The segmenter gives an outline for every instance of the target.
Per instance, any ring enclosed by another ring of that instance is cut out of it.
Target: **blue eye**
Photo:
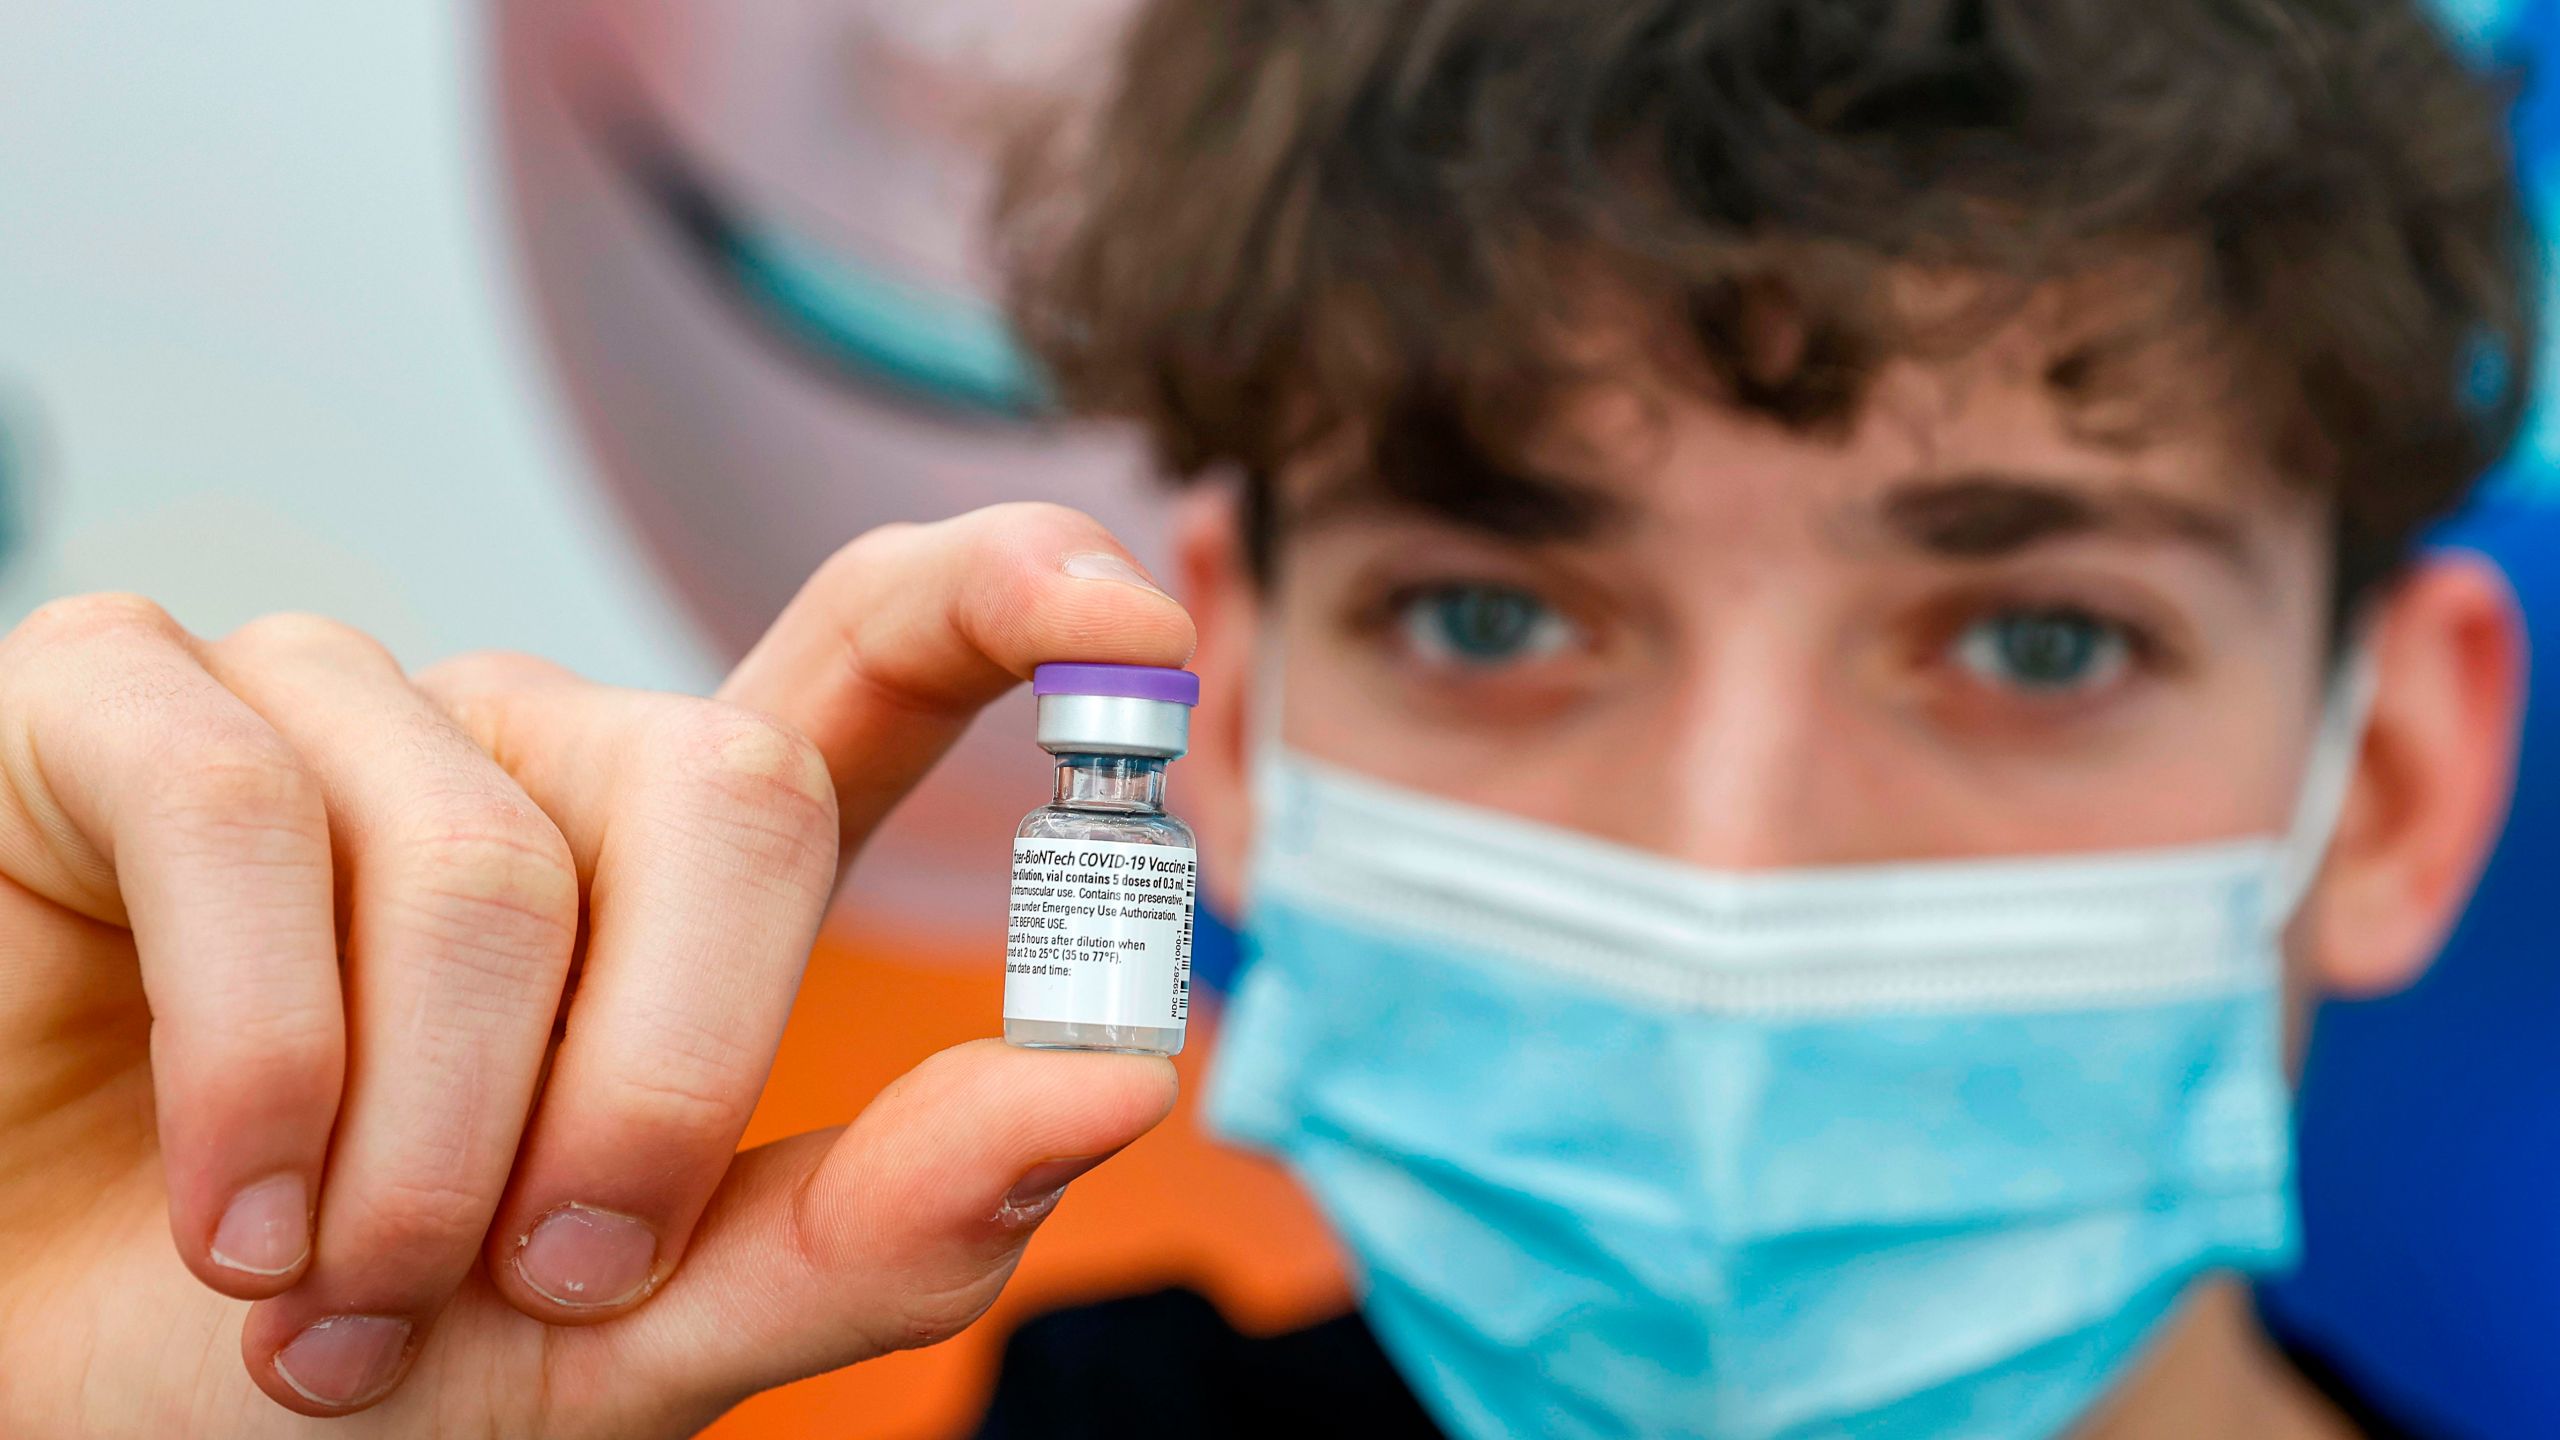
[[[1966,627],[1956,640],[1955,657],[1966,669],[1992,685],[2034,694],[2058,695],[2099,689],[2118,678],[2132,658],[2132,644],[2125,628],[2074,608],[2010,609],[1983,618]]]
[[[1398,610],[1398,623],[1406,642],[1421,658],[1443,664],[1490,667],[1538,659],[1557,653],[1575,641],[1573,624],[1538,595],[1514,587],[1485,584],[1452,584],[1426,589],[1408,598]]]

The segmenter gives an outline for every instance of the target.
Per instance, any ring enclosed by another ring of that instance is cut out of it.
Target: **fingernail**
[[[299,1266],[309,1249],[309,1206],[306,1185],[299,1175],[280,1175],[245,1187],[235,1196],[219,1223],[209,1247],[210,1259],[226,1268],[258,1276],[279,1276]]]
[[[1105,552],[1078,552],[1064,557],[1060,567],[1065,574],[1078,579],[1111,581],[1134,586],[1162,596],[1165,592],[1142,572],[1122,557]]]
[[[996,1220],[1007,1225],[1022,1225],[1041,1218],[1054,1208],[1069,1183],[1102,1163],[1108,1154],[1046,1161],[1026,1172],[1007,1195],[999,1208]]]
[[[638,1219],[621,1213],[572,1203],[546,1214],[519,1244],[513,1263],[526,1284],[552,1302],[570,1308],[599,1308],[620,1305],[643,1294],[651,1285],[658,1246],[654,1232]]]
[[[279,1377],[295,1392],[311,1402],[333,1408],[352,1408],[384,1394],[398,1378],[412,1328],[407,1321],[385,1316],[347,1315],[325,1319],[306,1328],[277,1353],[272,1363]]]

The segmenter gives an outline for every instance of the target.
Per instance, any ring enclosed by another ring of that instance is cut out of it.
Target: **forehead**
[[[1728,335],[1733,373],[1706,362],[1678,313],[1605,283],[1552,356],[1554,378],[1529,386],[1497,376],[1492,400],[1459,387],[1432,407],[1381,415],[1332,431],[1334,441],[1284,469],[1279,519],[1384,501],[1478,528],[1539,538],[1579,527],[1597,531],[1612,514],[1732,521],[1752,512],[1817,514],[1886,506],[1898,486],[1920,479],[2012,474],[2315,526],[2324,507],[2277,473],[2261,390],[2244,382],[2242,350],[2190,295],[2196,268],[2154,248],[2028,288],[1969,272],[1890,268],[1868,300],[1808,308],[1785,299],[1746,307]],[[1853,359],[1826,348],[1821,327],[1862,312]],[[1846,396],[1810,409],[1750,396],[1755,385],[1772,394]]]
[[[1513,544],[1599,551],[1651,574],[1713,583],[1802,564],[1843,576],[1922,562],[1939,570],[2082,555],[2140,565],[2173,588],[2197,583],[2275,610],[2323,607],[2330,588],[2330,498],[2281,474],[2226,337],[2158,322],[2188,312],[2159,264],[2127,265],[2048,285],[2007,304],[1983,304],[1984,285],[1902,278],[1892,300],[1915,338],[1860,371],[1852,402],[1824,421],[1787,420],[1739,401],[1631,321],[1591,329],[1571,359],[1578,381],[1549,404],[1495,415],[1491,433],[1442,409],[1400,419],[1285,469],[1263,535],[1284,547],[1344,519],[1430,522]],[[1760,360],[1781,371],[1810,353],[1779,310],[1748,337]],[[1378,540],[1403,547],[1415,532],[1393,523]]]
[[[1721,401],[1709,390],[1654,368],[1627,366],[1565,398],[1521,450],[1526,476],[1592,492],[1613,507],[1714,522],[1780,512],[1845,519],[1889,507],[1911,485],[1979,476],[2006,476],[2095,493],[2152,498],[2172,506],[2286,523],[2316,512],[2299,488],[2282,482],[2209,343],[2196,336],[2152,335],[2140,343],[2123,339],[2141,324],[2124,301],[2083,299],[2086,288],[2046,292],[1963,344],[1897,355],[1878,364],[1852,409],[1834,426],[1796,427]]]
[[[2284,483],[2209,338],[2143,327],[2160,302],[2136,272],[2120,270],[2035,293],[1993,323],[1962,331],[1967,343],[1918,344],[1870,369],[1853,405],[1832,423],[1789,423],[1734,403],[1638,342],[1591,354],[1646,358],[1583,363],[1584,381],[1552,404],[1506,453],[1444,424],[1417,444],[1410,433],[1381,435],[1364,466],[1309,466],[1332,482],[1294,486],[1295,508],[1366,508],[1376,501],[1528,542],[1655,535],[1740,538],[1763,547],[1801,531],[1837,542],[1895,538],[1956,558],[1989,558],[2043,539],[2088,534],[2190,542],[2253,570],[2266,532],[2320,532],[2325,505],[2305,487]],[[1907,315],[1962,314],[1979,290],[1906,284],[1896,303]],[[1782,317],[1758,338],[1780,366],[1793,342]]]

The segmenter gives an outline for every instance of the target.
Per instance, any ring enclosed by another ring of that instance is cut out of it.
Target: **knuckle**
[[[325,827],[322,784],[301,758],[279,735],[242,725],[226,733],[203,737],[175,757],[163,784],[158,787],[160,818],[182,827],[305,832]]]
[[[483,796],[440,796],[409,820],[404,849],[408,867],[431,905],[478,924],[496,917],[516,916],[547,930],[574,933],[581,887],[573,856],[557,828],[528,803],[499,793]]]
[[[456,726],[496,758],[509,754],[510,706],[526,692],[551,687],[575,678],[567,669],[529,655],[504,651],[479,651],[457,656],[424,669],[413,678],[415,688],[443,711]]]
[[[834,594],[858,585],[867,573],[891,562],[915,543],[915,537],[927,528],[913,522],[897,521],[874,527],[835,549],[817,568],[803,593]]]
[[[1085,512],[1060,503],[1038,500],[1021,500],[990,505],[956,518],[973,536],[1011,541],[1026,535],[1046,535],[1064,531],[1101,532],[1102,524]]]
[[[163,607],[139,594],[112,592],[63,597],[40,606],[20,623],[19,633],[42,643],[72,643],[121,635],[175,637],[181,630]]]
[[[422,1170],[383,1178],[365,1187],[355,1199],[355,1212],[347,1222],[355,1250],[400,1264],[434,1266],[450,1255],[473,1248],[494,1213],[498,1196],[445,1174]]]
[[[822,753],[803,734],[774,718],[742,707],[706,702],[682,707],[672,718],[664,745],[676,783],[711,798],[711,809],[744,835],[764,837],[766,843],[754,847],[775,852],[763,858],[796,868],[831,868],[837,821],[835,789]]]
[[[334,1086],[341,1071],[344,1052],[344,1015],[335,1009],[317,1006],[267,1009],[236,1016],[226,1037],[239,1056],[239,1071],[260,1085],[288,1089],[323,1082]]]
[[[271,1114],[278,1099],[327,1099],[337,1095],[343,1074],[344,1032],[340,1015],[336,1011],[308,1008],[252,1009],[227,1017],[218,1034],[155,1033],[154,1048],[189,1074],[205,1078],[206,1098],[218,1113]]]
[[[309,612],[284,612],[258,617],[237,628],[223,643],[225,648],[248,654],[326,659],[341,664],[353,662],[397,666],[389,651],[372,637],[340,621]]]
[[[714,782],[740,791],[750,798],[780,797],[814,809],[833,804],[833,785],[823,757],[813,742],[785,723],[753,710],[713,703],[702,706],[690,722],[695,728],[702,773]]]
[[[1057,551],[1072,545],[1117,547],[1097,520],[1071,507],[1047,501],[1015,501],[990,506],[953,518],[951,535],[973,573],[1012,575],[1023,570],[1024,559],[1036,555],[1052,559]]]
[[[742,1075],[734,1065],[695,1058],[669,1060],[661,1053],[647,1070],[635,1070],[619,1078],[604,1106],[617,1125],[650,1137],[651,1143],[691,1152],[724,1151],[734,1146],[753,1109],[755,1087],[751,1076]]]

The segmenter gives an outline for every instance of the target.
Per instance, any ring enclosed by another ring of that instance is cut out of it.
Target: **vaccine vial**
[[[1038,744],[1056,757],[1054,800],[1027,815],[1014,840],[1004,1014],[1004,1038],[1021,1046],[1171,1055],[1181,1051],[1187,1021],[1196,871],[1195,841],[1189,828],[1164,810],[1167,766],[1186,751],[1190,712],[1199,699],[1198,677],[1176,668],[1056,662],[1034,671]]]

